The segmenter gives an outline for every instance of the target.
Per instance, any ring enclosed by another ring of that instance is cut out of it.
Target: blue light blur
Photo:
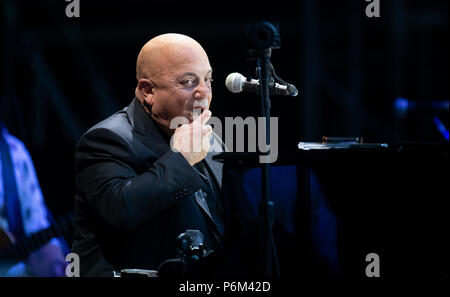
[[[447,128],[445,126],[441,121],[439,117],[435,116],[434,115],[433,121],[439,131],[448,142],[449,140],[449,132]]]
[[[394,100],[394,109],[397,114],[401,116],[405,115],[408,110],[408,109],[412,107],[411,105],[412,105],[407,99],[402,97],[399,97]]]

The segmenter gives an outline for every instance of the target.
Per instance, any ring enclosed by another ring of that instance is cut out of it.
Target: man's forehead
[[[184,56],[167,57],[158,61],[158,66],[156,70],[161,74],[169,75],[173,78],[177,78],[188,75],[199,76],[203,76],[208,75],[208,73],[212,72],[212,68],[207,58],[201,56],[197,56],[193,55],[191,56],[187,55]]]
[[[203,72],[205,73],[211,70],[211,67],[207,55],[202,51],[190,48],[183,49],[181,48],[176,49],[174,48],[166,48],[166,50],[160,50],[156,55],[152,55],[150,63],[155,70],[176,70],[176,72]]]

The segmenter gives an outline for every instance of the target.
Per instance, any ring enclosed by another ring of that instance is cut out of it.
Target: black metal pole
[[[270,49],[260,52],[259,58],[257,59],[258,67],[258,74],[260,81],[260,88],[262,112],[262,116],[265,117],[266,129],[266,140],[267,150],[266,154],[267,158],[266,162],[262,164],[262,200],[260,203],[259,213],[260,241],[260,257],[262,273],[264,277],[280,277],[280,274],[278,260],[272,229],[273,223],[273,203],[270,199],[270,164],[268,161],[270,154],[270,108],[269,85],[271,76],[269,54],[270,56]]]

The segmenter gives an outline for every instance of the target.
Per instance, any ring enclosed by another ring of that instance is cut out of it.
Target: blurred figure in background
[[[45,204],[31,157],[24,144],[18,139],[9,133],[3,121],[2,116],[4,109],[0,111],[0,259],[2,259],[2,249],[13,243],[20,243],[33,233],[49,227],[52,219],[50,213]],[[52,238],[51,240],[37,249],[33,249],[32,245],[27,244],[25,252],[27,256],[25,261],[0,261],[0,276],[64,276],[66,263],[63,251],[68,248],[63,239]]]

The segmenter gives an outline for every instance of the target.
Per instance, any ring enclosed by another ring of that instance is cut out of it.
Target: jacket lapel
[[[210,170],[210,172],[213,172],[213,175],[217,185],[219,186],[219,189],[222,189],[222,184],[223,164],[220,162],[216,162],[218,161],[213,160],[213,155],[214,156],[223,152],[227,150],[224,144],[218,136],[214,133],[212,133],[212,137],[213,141],[210,151],[205,158],[205,161]]]
[[[200,189],[194,193],[195,199],[195,201],[199,207],[210,221],[213,227],[214,231],[215,232],[212,232],[218,241],[220,242],[220,232],[215,222],[210,213],[210,212],[203,190]]]
[[[166,152],[170,150],[170,146],[167,142],[163,135],[163,131],[159,128],[156,125],[148,114],[147,114],[137,98],[134,98],[131,104],[127,107],[127,111],[128,117],[134,129],[137,133],[136,135],[140,141],[152,151],[159,157],[166,153]]]

